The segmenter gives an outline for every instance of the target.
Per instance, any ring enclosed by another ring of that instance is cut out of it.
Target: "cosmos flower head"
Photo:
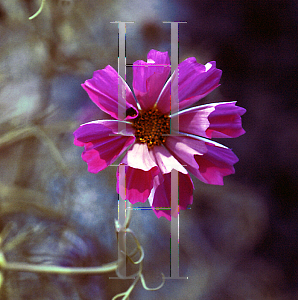
[[[117,170],[117,191],[123,199],[129,200],[132,204],[148,200],[157,217],[165,217],[171,219],[171,171],[175,169],[178,173],[179,189],[179,209],[186,209],[193,201],[193,183],[189,175],[188,171],[204,183],[219,185],[223,185],[223,177],[235,173],[233,165],[239,160],[230,149],[210,139],[215,138],[232,138],[237,137],[245,133],[242,127],[241,118],[246,109],[236,106],[236,102],[220,102],[191,107],[195,103],[219,86],[219,81],[222,73],[213,61],[204,65],[197,63],[194,57],[188,58],[178,65],[178,69],[171,76],[177,76],[178,86],[179,111],[171,114],[171,95],[170,60],[167,52],[160,52],[152,49],[147,56],[147,62],[140,60],[133,63],[133,93],[127,84],[121,79],[125,87],[126,101],[120,109],[126,112],[124,116],[118,117],[119,108],[118,97],[118,84],[119,76],[116,70],[109,65],[105,68],[94,72],[92,79],[87,80],[82,86],[86,91],[91,99],[101,110],[110,115],[114,119],[93,121],[82,125],[74,132],[74,144],[85,148],[82,154],[82,158],[88,165],[88,172],[97,173],[110,165],[125,152],[125,154],[119,165],[125,166],[125,188],[120,188],[119,166]],[[178,207],[172,215],[178,216]]]

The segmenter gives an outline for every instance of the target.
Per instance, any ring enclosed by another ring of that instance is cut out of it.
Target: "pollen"
[[[145,111],[139,111],[139,114],[137,118],[133,120],[133,126],[136,130],[135,135],[137,142],[142,143],[146,143],[149,149],[155,146],[160,145],[166,141],[166,135],[170,133],[170,118],[168,115],[162,114],[155,108]]]

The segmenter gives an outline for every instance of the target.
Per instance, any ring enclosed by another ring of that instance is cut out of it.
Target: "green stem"
[[[41,12],[43,8],[45,1],[46,0],[42,0],[42,1],[41,5],[39,9],[35,14],[30,17],[29,16],[29,20],[31,20],[38,16]]]
[[[99,267],[63,267],[55,266],[39,265],[35,265],[20,263],[14,263],[6,262],[1,266],[2,270],[11,271],[23,272],[46,273],[54,274],[75,275],[90,275],[107,273],[116,271],[118,266],[118,260],[104,265]]]

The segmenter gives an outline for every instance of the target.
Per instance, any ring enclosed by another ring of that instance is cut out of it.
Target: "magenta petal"
[[[118,81],[119,77],[123,83],[123,87],[125,87],[126,95],[126,105],[123,104],[119,111],[125,113],[128,108],[134,109],[134,113],[129,115],[136,115],[138,114],[136,102],[132,93],[129,87],[118,74],[115,69],[108,65],[106,68],[94,72],[92,79],[86,80],[82,86],[88,94],[90,98],[100,109],[109,114],[114,118],[121,120],[125,119],[125,115],[118,117]],[[127,119],[131,119],[133,117],[127,116]]]
[[[166,141],[165,144],[166,147],[170,152],[179,162],[183,162],[183,165],[192,166],[192,167],[197,168],[197,163],[195,159],[195,155],[202,155],[207,152],[207,148],[205,142],[200,140],[189,137],[183,136],[169,136]]]
[[[142,110],[147,110],[153,107],[169,75],[171,69],[170,64],[170,60],[167,52],[160,52],[152,49],[147,56],[147,62],[140,60],[134,62],[133,67],[133,87],[135,95],[141,106]]]
[[[74,133],[75,139],[74,144],[78,146],[84,146],[85,148],[82,154],[82,158],[88,165],[88,171],[92,173],[96,173],[102,170],[115,161],[126,149],[130,145],[135,141],[135,137],[131,135],[115,135],[117,131],[118,122],[113,120],[102,120],[88,123],[81,125]],[[127,124],[127,134],[132,134],[133,130],[129,124]]]
[[[171,118],[173,126],[172,129],[178,132],[182,132],[192,134],[199,136],[207,137],[206,132],[210,125],[208,117],[215,109],[213,104],[208,104],[206,105],[198,106],[179,112],[179,114]],[[179,118],[179,123],[176,119]],[[177,126],[178,124],[179,128]]]
[[[179,107],[179,111],[191,105],[199,100],[204,97],[217,87],[219,86],[219,81],[221,77],[222,71],[216,68],[215,62],[210,62],[205,65],[197,63],[195,58],[192,57],[185,60],[178,65],[178,87]],[[159,100],[157,104],[158,109],[163,113],[169,113],[171,108],[170,98],[171,92],[171,80],[169,80],[166,85],[161,94]],[[173,75],[173,76],[177,76],[177,69]]]
[[[195,159],[198,165],[198,169],[191,168],[185,167],[199,179],[204,182],[210,184],[219,185],[223,185],[223,177],[235,173],[233,165],[238,162],[237,156],[233,153],[231,149],[223,148],[211,145],[206,145],[208,152],[203,155],[196,155]]]
[[[237,137],[245,133],[244,129],[242,127],[241,116],[247,111],[243,108],[235,105],[236,102],[229,102],[225,103],[219,103],[215,106],[215,110],[208,116],[208,118],[210,125],[206,131],[206,136],[210,138],[232,138]]]
[[[85,143],[78,141],[75,137],[74,141],[74,145],[81,147],[82,147],[86,144]]]
[[[153,178],[159,173],[159,169],[155,162],[151,158],[146,144],[135,143],[129,150],[126,154],[120,164],[125,166],[125,175],[126,187],[119,186],[120,182],[125,182],[119,180],[119,167],[117,173],[117,191],[123,199],[128,199],[132,203],[141,202],[145,202],[148,198],[153,186]]]
[[[234,105],[237,102],[224,102],[220,103],[212,103],[191,108],[180,112],[171,119],[179,118],[179,123],[177,121],[173,121],[174,126],[173,129],[182,132],[210,138],[224,138],[237,137],[245,133],[242,127],[241,116],[245,113],[245,109]],[[179,124],[179,129],[175,127],[176,124]]]
[[[153,189],[149,197],[149,202],[158,218],[162,216],[168,218],[166,219],[171,220],[171,209],[173,212],[173,216],[176,217],[178,216],[178,206],[174,207],[171,207],[171,171],[174,170],[178,171],[178,182],[173,184],[179,184],[179,193],[178,197],[179,201],[179,209],[186,209],[188,205],[192,203],[193,199],[193,184],[191,179],[189,175],[183,166],[171,155],[167,149],[162,146],[157,146],[149,153],[153,156],[157,163],[161,172],[159,175],[154,178]]]
[[[184,167],[189,171],[194,174],[197,178],[206,183],[218,185],[223,185],[223,177],[234,173],[234,169],[233,166],[238,160],[237,156],[229,149],[215,142],[206,140],[200,140],[189,137],[172,136],[168,137],[165,144],[167,148]]]
[[[171,208],[173,211],[173,216],[176,217],[178,216],[178,207],[171,207],[171,173],[167,173],[162,175],[163,179],[154,189],[152,196],[153,197],[152,204],[153,209],[158,218],[163,217],[168,218],[166,219],[171,220]],[[178,173],[179,189],[179,197],[178,195],[179,203],[179,209],[187,209],[188,205],[192,204],[193,200],[193,184],[189,174],[184,174],[180,172]]]
[[[187,171],[173,156],[165,147],[161,146],[155,146],[152,151],[152,153],[153,153],[158,166],[163,175],[171,172],[174,169],[182,173],[187,174]]]

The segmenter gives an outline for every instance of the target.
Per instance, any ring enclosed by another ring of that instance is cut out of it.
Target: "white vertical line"
[[[178,27],[179,23],[175,22],[171,22],[171,76],[171,110],[170,114],[178,113],[179,109],[178,80],[179,76],[178,63]],[[178,118],[179,117],[171,119],[170,127],[170,131],[171,135],[174,127],[178,132],[179,130],[179,125]]]
[[[118,211],[118,218],[120,230],[118,233],[118,261],[119,259],[118,274],[122,277],[126,277],[126,230],[125,226],[126,216],[126,201],[120,197],[122,196],[120,195],[126,195],[126,184],[125,169],[125,165],[119,165],[119,190]]]
[[[179,185],[178,176],[178,171],[174,169],[171,172],[171,272],[170,274],[171,278],[179,278],[179,228],[178,224],[179,220],[179,206],[178,208],[179,203],[178,196],[178,183]],[[178,211],[178,214],[177,218],[174,217],[176,211]]]
[[[119,165],[119,189],[118,212],[119,231],[118,234],[118,262],[119,260],[118,272],[119,278],[126,278],[126,230],[125,226],[126,216],[126,200],[121,198],[121,195],[126,195],[126,182],[125,165]],[[120,76],[118,79],[118,119],[123,120],[126,116],[126,87],[125,83],[126,79],[126,23],[135,23],[133,22],[125,22],[118,21],[110,23],[118,23],[118,30],[119,28],[118,37],[118,75]],[[126,124],[123,122],[118,122],[118,132],[126,132]]]
[[[126,95],[125,82],[120,78],[123,78],[126,82],[126,23],[124,22],[119,22],[118,24],[119,32],[118,39],[119,43],[118,50],[119,51],[118,56],[118,75],[120,76],[118,79],[118,119],[123,120],[126,116],[126,110],[125,112],[126,104]],[[126,123],[122,122],[118,122],[118,132],[125,132]]]
[[[173,169],[171,172],[171,266],[170,279],[185,279],[179,276],[179,183],[178,176],[179,174],[177,170]],[[171,88],[171,114],[177,113],[179,110],[179,99],[178,88],[179,70],[178,66],[179,60],[179,34],[178,29],[179,23],[187,23],[185,22],[162,22],[171,24]],[[179,117],[171,119],[171,125],[170,134],[173,133],[172,129],[175,128],[175,130],[179,131]],[[177,218],[174,217],[176,210],[178,213]]]

